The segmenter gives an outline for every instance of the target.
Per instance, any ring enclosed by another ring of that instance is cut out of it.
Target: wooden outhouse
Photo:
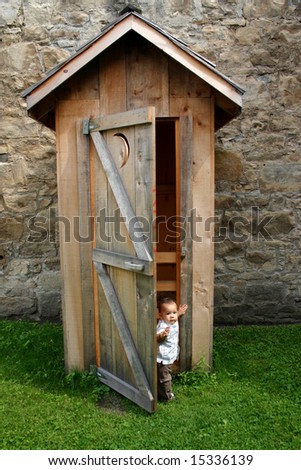
[[[214,65],[140,14],[130,9],[71,57],[50,71],[44,79],[24,92],[30,116],[56,131],[57,149],[58,223],[60,227],[60,250],[63,285],[63,316],[66,368],[83,370],[95,365],[102,381],[149,411],[154,411],[156,406],[156,347],[155,334],[158,297],[167,295],[189,305],[188,313],[180,319],[180,370],[187,370],[202,361],[209,365],[211,360],[213,318],[214,226],[214,132],[239,114],[243,90],[217,70]]]

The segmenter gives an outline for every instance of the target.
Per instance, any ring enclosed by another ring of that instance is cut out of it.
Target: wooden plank
[[[77,72],[126,33],[131,29],[132,22],[131,17],[127,17],[123,22],[119,23],[112,28],[98,41],[94,43],[89,47],[85,49],[76,57],[67,63],[65,67],[61,68],[53,75],[31,92],[27,97],[27,103],[28,109],[32,108],[38,102],[65,82]]]
[[[152,257],[149,251],[146,247],[145,243],[133,241],[134,237],[133,227],[137,223],[137,227],[139,223],[130,203],[125,189],[122,182],[115,164],[112,158],[111,154],[103,137],[100,133],[92,133],[91,136],[98,154],[106,173],[112,190],[122,215],[125,219],[125,223],[127,227],[138,257],[147,260],[152,261]]]
[[[177,285],[176,281],[163,280],[161,281],[157,281],[156,285],[157,289],[157,291],[172,291],[176,292]]]
[[[99,57],[99,71],[100,93],[100,107],[102,116],[107,116],[124,111],[126,111],[126,63],[125,52],[126,46],[125,42],[118,42],[118,44],[114,44]]]
[[[150,401],[154,399],[147,379],[138,353],[122,309],[119,300],[116,295],[114,287],[107,272],[101,263],[94,263],[98,273],[101,283],[115,323],[117,328],[127,357],[132,368],[136,383],[139,390],[143,395],[148,397]]]
[[[93,236],[92,244],[92,248],[95,248],[97,241],[97,232],[98,234],[96,219],[96,212],[95,189],[95,165],[94,165],[96,157],[95,155],[96,151],[93,145],[90,145],[89,148],[90,172],[90,199],[91,215],[92,219],[91,222],[92,238]],[[95,336],[94,340],[95,348],[95,364],[98,368],[100,365],[100,342],[99,319],[98,289],[98,278],[96,270],[93,261],[92,266],[93,277],[92,281],[93,295],[94,317],[94,330]]]
[[[177,261],[177,257],[176,252],[156,252],[156,256],[155,259],[157,264],[165,264],[176,263]]]
[[[154,400],[150,400],[141,394],[140,391],[129,384],[123,381],[108,371],[102,368],[97,368],[97,375],[102,383],[107,385],[116,391],[132,401],[147,411],[151,413],[155,411],[154,406]]]
[[[150,106],[134,110],[122,112],[117,114],[102,116],[96,119],[90,120],[89,127],[90,132],[103,131],[105,130],[120,129],[123,127],[127,127],[135,125],[140,125],[148,123],[151,124],[153,121],[153,110]]]
[[[116,133],[122,132],[129,148],[129,158],[125,160],[126,151],[124,143],[121,138],[115,135],[115,130],[110,130],[106,131],[104,136],[121,181],[126,191],[129,202],[134,209],[135,180],[134,169],[134,158],[135,152],[133,135],[134,131],[133,127],[117,128]],[[137,333],[136,320],[137,316],[136,303],[136,276],[135,272],[126,271],[117,267],[109,267],[110,275],[116,294],[119,299],[130,331],[135,344],[137,344]],[[127,228],[124,222],[119,223],[115,221],[110,226],[110,231],[111,241],[109,245],[109,250],[132,256],[136,255],[134,247],[129,235]],[[118,331],[113,323],[112,333],[113,335],[112,340],[115,374],[120,378],[130,383],[135,384],[135,380],[129,364],[124,358],[124,349],[120,339]],[[109,212],[112,220],[116,220],[116,214],[121,212],[114,195],[112,188],[109,188],[108,203]]]
[[[181,178],[180,183],[181,187],[180,192],[181,197],[180,210],[180,217],[186,221],[185,226],[186,236],[181,245],[181,251],[183,255],[180,265],[181,267],[181,284],[180,288],[181,294],[181,304],[186,303],[189,307],[188,313],[181,318],[180,327],[180,366],[181,370],[189,370],[192,364],[192,342],[193,300],[192,296],[193,288],[193,279],[192,281],[193,265],[192,240],[191,226],[189,222],[192,208],[193,208],[193,199],[191,185],[193,176],[192,172],[193,164],[193,121],[192,116],[181,116],[179,124],[180,146],[180,158]]]
[[[212,92],[211,87],[206,83],[202,81],[178,63],[170,59],[169,62],[169,72],[170,98],[170,113],[172,116],[193,115],[197,116],[200,106],[200,99],[204,97],[210,97]]]
[[[88,351],[88,346],[84,345],[81,276],[81,260],[80,243],[74,238],[75,230],[74,222],[80,215],[77,175],[78,168],[77,161],[77,123],[87,116],[99,113],[98,100],[83,100],[81,101],[62,101],[57,104],[56,115],[57,143],[57,169],[58,191],[58,214],[61,218],[60,227],[60,250],[63,291],[62,301],[65,351],[65,364],[68,371],[74,369],[82,370],[86,367],[84,351]]]
[[[126,60],[127,107],[127,109],[139,108],[145,106],[154,106],[156,109],[156,115],[167,117],[169,109],[169,94],[168,71],[168,57],[164,54],[156,47],[148,42],[143,37],[136,34],[128,35],[127,43]]]
[[[136,272],[140,272],[145,275],[153,276],[153,262],[151,262],[127,255],[115,252],[107,251],[109,250],[93,249],[93,260],[100,263],[120,268],[126,270]]]
[[[176,120],[175,125],[175,156],[176,178],[176,191],[175,195],[176,199],[176,217],[178,218],[177,229],[177,236],[181,236],[182,219],[180,218],[181,214],[181,186],[183,183],[181,168],[181,156],[180,133],[180,127],[179,120]],[[182,243],[180,238],[176,243],[176,299],[177,305],[181,304],[181,259]]]
[[[82,122],[77,122],[77,161],[78,167],[77,176],[79,200],[79,215],[78,240],[80,240],[80,267],[81,279],[82,301],[82,312],[84,347],[84,356],[85,368],[88,368],[91,364],[95,363],[95,342],[94,319],[93,284],[92,244],[93,237],[92,226],[91,198],[90,189],[90,169],[89,146],[89,137],[82,134]]]
[[[214,281],[213,277],[214,259],[214,245],[213,241],[214,233],[214,187],[214,110],[211,98],[202,98],[199,103],[197,117],[194,121],[193,138],[193,205],[196,209],[196,217],[202,217],[203,223],[197,223],[197,235],[200,240],[195,239],[192,246],[194,263],[193,276],[193,304],[198,314],[193,314],[192,327],[192,364],[196,364],[201,358],[209,367],[211,363],[213,310],[213,299]],[[203,260],[199,263],[195,263],[195,260]]]
[[[147,240],[145,242],[146,246],[153,258],[153,245],[155,232],[155,225],[153,222],[155,215],[156,180],[155,169],[155,112],[153,112],[153,120],[152,125],[139,126],[135,127],[135,169],[135,208],[136,214],[148,221],[148,228],[149,232]],[[148,277],[141,274],[136,274],[136,282],[137,290],[136,294],[137,310],[137,346],[142,359],[149,382],[153,388],[152,389],[155,399],[154,407],[156,407],[157,395],[157,383],[156,360],[157,345],[156,340],[156,294],[155,287],[156,271],[154,262],[154,273],[153,277]]]
[[[97,364],[109,370],[113,371],[113,366],[114,360],[112,349],[112,336],[113,322],[109,308],[93,262],[94,272],[94,294],[96,307],[95,314],[95,328],[96,338],[95,338],[97,353]],[[93,246],[102,249],[108,249],[109,245],[106,235],[106,228],[102,213],[108,209],[108,184],[106,176],[101,164],[95,147],[91,141],[90,149],[93,172],[91,175],[91,187],[93,187],[93,198],[92,203],[94,207],[93,213],[95,224],[94,238],[95,242]]]
[[[180,48],[172,41],[150,26],[138,18],[135,18],[133,25],[133,30],[148,40],[193,73],[223,94],[239,106],[242,107],[242,98],[239,92],[219,74],[213,68],[198,61],[197,59]]]

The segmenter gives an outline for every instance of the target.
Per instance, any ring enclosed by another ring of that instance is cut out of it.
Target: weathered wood
[[[142,107],[146,105],[156,107],[156,116],[168,116],[169,101],[168,98],[169,94],[168,71],[168,57],[160,52],[158,48],[151,44],[142,37],[134,33],[128,35],[127,43],[126,64],[127,104],[127,109],[133,109]]]
[[[93,258],[95,262],[98,262],[130,271],[136,272],[140,272],[145,275],[153,276],[153,262],[146,261],[135,257],[119,253],[105,250],[97,249],[93,249]]]
[[[103,139],[106,150],[109,154],[109,166],[102,165],[100,157],[95,163],[95,173],[100,172],[100,179],[95,174],[98,190],[94,193],[98,200],[101,195],[103,207],[96,201],[96,208],[106,209],[106,215],[113,223],[108,222],[106,227],[107,243],[98,234],[94,259],[106,263],[106,272],[111,288],[114,286],[114,301],[118,302],[131,339],[131,346],[134,345],[139,354],[153,399],[147,407],[154,409],[156,405],[155,340],[155,284],[154,275],[150,275],[153,269],[152,240],[149,234],[143,242],[139,241],[140,233],[136,234],[139,239],[135,241],[135,224],[142,215],[151,225],[153,205],[154,151],[155,147],[154,124],[155,116],[152,112],[152,124],[138,122],[138,125],[119,127],[104,131]],[[117,383],[126,383],[135,389],[137,380],[136,364],[126,356],[124,346],[124,337],[121,341],[119,328],[111,320],[113,316],[105,287],[99,282],[98,288],[99,294],[100,354],[100,366],[117,378]],[[123,165],[123,148],[115,134],[121,133],[126,137],[130,150],[129,160]],[[124,263],[142,263],[146,264],[145,273],[130,269],[124,269]],[[119,210],[119,217],[124,217],[124,211],[133,226],[129,230],[127,224],[122,221],[116,225],[116,210]],[[137,113],[134,120],[130,114],[126,115],[126,123],[138,120],[142,113]],[[136,246],[138,246],[138,252],[149,253],[151,257],[136,255]],[[100,182],[106,176],[105,191],[101,190]],[[100,148],[94,145],[96,153],[100,153]],[[98,132],[92,132],[92,141]],[[145,397],[141,396],[142,400],[145,408]],[[110,350],[110,358],[106,352]],[[115,119],[110,119],[111,125]]]
[[[135,242],[135,236],[133,228],[135,226],[139,226],[139,221],[136,216],[130,203],[127,194],[120,177],[119,174],[103,136],[99,132],[90,134],[108,178],[112,190],[122,215],[125,219],[125,223],[130,234],[131,239],[138,257],[147,260],[152,261],[152,257],[144,242]]]
[[[141,393],[149,398],[149,400],[153,400],[153,397],[150,386],[144,372],[144,369],[130,331],[120,303],[115,291],[114,287],[106,270],[102,264],[94,262],[97,271],[109,306],[116,326],[126,354],[132,369],[138,389]]]
[[[214,235],[214,165],[214,111],[212,99],[203,97],[198,105],[197,119],[194,120],[193,157],[194,161],[193,168],[193,205],[196,217],[202,217],[202,223],[195,223],[196,234],[198,239],[194,235],[193,248],[193,259],[194,263],[193,278],[193,298],[194,312],[192,323],[192,363],[196,364],[201,358],[210,366],[212,359],[211,353],[212,349],[213,300],[214,284],[214,245],[213,241]]]
[[[58,71],[48,78],[47,81],[43,82],[27,96],[28,109],[32,108],[37,103],[64,83],[82,68],[130,30],[132,22],[130,16],[123,21],[124,22],[118,24],[112,29],[108,30],[107,34],[101,37],[99,41],[95,42],[89,47],[85,48],[82,53],[73,58],[73,60],[67,62],[63,68],[59,68]]]
[[[135,126],[135,206],[136,214],[148,221],[149,234],[145,241],[146,247],[153,256],[155,235],[155,225],[153,222],[154,217],[156,180],[155,167],[155,111],[153,107],[152,121],[152,125]],[[154,274],[153,278],[148,277],[141,274],[136,275],[137,295],[137,346],[144,363],[147,376],[149,381],[152,385],[153,394],[157,397],[157,385],[156,358],[157,346],[155,333],[156,331],[156,294],[155,290],[156,268],[154,262]]]
[[[151,413],[155,411],[154,405],[153,401],[148,399],[148,397],[143,396],[140,391],[131,385],[123,381],[103,368],[99,367],[97,370],[97,375],[102,383],[106,384],[114,390],[121,394],[141,407],[147,411]]]
[[[126,127],[106,131],[104,135],[106,142],[124,188],[125,188],[129,203],[135,210],[134,201],[135,187],[134,183],[135,179],[133,161],[134,163],[133,155],[135,155],[134,136],[134,131],[133,127]],[[135,272],[126,271],[116,267],[110,266],[109,270],[111,279],[120,302],[135,344],[137,340],[137,330],[136,321],[137,317],[136,302],[136,276]],[[110,250],[135,257],[136,253],[130,235],[124,222],[119,223],[115,221],[111,223],[109,231],[111,239],[110,244]],[[124,349],[117,330],[113,324],[112,333],[112,353],[114,360],[115,374],[120,378],[134,384],[135,380],[130,366],[126,360],[119,360],[124,357]],[[108,208],[110,216],[115,220],[117,212],[122,216],[121,212],[111,187],[109,187],[108,196]],[[130,157],[125,161],[126,153],[123,143],[118,135],[122,131],[130,150]]]
[[[88,367],[95,362],[95,342],[94,319],[93,284],[92,244],[93,242],[92,219],[90,185],[90,169],[89,146],[89,138],[82,135],[82,122],[77,122],[77,160],[78,168],[77,172],[78,180],[79,207],[78,232],[78,238],[80,246],[80,271],[81,279],[82,301],[83,340],[84,346],[84,355],[85,367]]]
[[[167,291],[176,292],[177,286],[177,285],[176,281],[164,280],[160,281],[157,281],[156,286],[158,292],[165,291]]]
[[[94,41],[61,67],[38,86],[27,93],[27,99],[28,109],[30,109],[41,100],[54,91],[82,68],[126,34],[130,31],[134,31],[147,40],[154,46],[184,66],[194,74],[231,100],[240,108],[242,104],[241,92],[236,89],[228,80],[206,61],[200,61],[190,52],[188,48],[184,48],[171,37],[166,36],[142,19],[132,15],[130,15],[120,22],[115,24],[113,28],[109,28],[107,32]],[[55,95],[53,99],[55,102]]]
[[[186,303],[189,307],[187,314],[182,317],[180,323],[180,366],[181,370],[186,370],[190,368],[192,363],[192,326],[193,316],[197,314],[193,308],[193,300],[192,296],[193,288],[193,264],[192,241],[191,225],[189,222],[193,205],[193,199],[191,185],[192,185],[193,149],[193,121],[192,116],[181,116],[179,124],[180,142],[180,156],[181,178],[180,183],[181,187],[180,192],[181,197],[180,210],[180,216],[185,222],[185,238],[181,244],[181,253],[183,256],[180,263],[181,269],[181,273],[180,277],[181,283],[180,291],[182,304]]]
[[[197,76],[222,93],[238,105],[242,106],[242,100],[241,96],[230,83],[227,82],[221,74],[217,74],[214,68],[199,62],[196,58],[189,54],[184,50],[180,48],[172,41],[166,37],[161,35],[160,32],[154,29],[149,25],[138,18],[133,23],[133,30],[149,41],[163,51]]]
[[[157,264],[163,264],[176,263],[177,261],[177,257],[176,252],[157,252],[156,255],[155,259]]]
[[[102,116],[107,116],[125,111],[126,111],[126,58],[125,53],[127,46],[125,42],[118,42],[118,44],[114,44],[99,57],[99,72],[100,94],[100,106]]]
[[[177,219],[176,228],[177,235],[179,238],[176,242],[176,301],[178,305],[181,303],[181,254],[182,250],[181,239],[181,228],[183,224],[181,217],[181,192],[183,180],[181,161],[180,129],[179,120],[176,120],[175,125],[175,163],[176,171],[175,192],[176,202],[176,215]]]
[[[153,111],[151,107],[137,109],[132,111],[122,112],[118,114],[103,116],[96,119],[90,120],[89,127],[90,132],[103,131],[105,130],[120,129],[123,127],[128,127],[134,125],[138,125],[153,122]]]
[[[83,323],[83,310],[80,242],[75,237],[76,230],[75,223],[80,215],[78,187],[76,183],[78,170],[77,157],[77,123],[81,122],[83,118],[95,114],[99,114],[99,104],[97,100],[84,100],[80,101],[61,101],[57,104],[56,115],[57,141],[57,169],[58,191],[58,214],[61,220],[59,225],[61,266],[63,287],[62,301],[65,351],[65,364],[67,370],[77,369],[82,370],[90,365],[89,361],[93,351],[89,351],[89,344],[85,345],[83,329],[89,326]],[[88,357],[84,358],[86,353]]]

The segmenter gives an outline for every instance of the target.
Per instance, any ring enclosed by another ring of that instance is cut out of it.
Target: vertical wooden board
[[[170,98],[170,115],[191,115],[193,119],[193,170],[191,190],[193,195],[192,207],[196,212],[196,217],[201,217],[202,221],[196,220],[193,229],[196,233],[192,245],[193,270],[192,293],[192,342],[191,365],[195,365],[202,359],[209,365],[211,361],[212,339],[213,303],[212,299],[213,291],[213,243],[210,232],[207,231],[205,225],[210,224],[210,218],[214,216],[214,188],[212,184],[212,177],[214,154],[214,147],[212,143],[212,135],[215,131],[212,127],[211,91],[210,87],[174,61],[170,59],[169,66]]]
[[[192,189],[191,191],[192,179],[193,153],[193,121],[192,116],[181,116],[179,121],[180,153],[181,182],[180,189],[180,216],[185,222],[185,238],[181,244],[181,248],[184,252],[181,261],[181,303],[186,303],[189,307],[187,314],[180,319],[180,366],[181,370],[186,370],[191,367],[192,355],[192,329],[193,313],[192,309],[193,303],[192,295],[193,287],[192,282],[193,260],[191,232],[191,226],[189,222],[191,213],[193,206]]]
[[[144,39],[135,34],[129,37],[126,58],[127,101],[127,109],[129,110],[146,106],[155,106],[157,116],[168,117],[169,106],[168,61],[167,57],[164,53]]]
[[[143,218],[147,222],[146,227],[149,231],[147,243],[150,253],[153,252],[155,229],[153,221],[156,215],[155,208],[156,173],[155,162],[155,109],[153,109],[153,125],[137,126],[135,130],[136,150],[136,180],[135,184],[136,188],[136,214]],[[154,277],[150,277],[137,274],[137,307],[138,349],[142,359],[148,379],[150,384],[154,384],[153,394],[156,396],[156,359],[155,355],[157,346],[155,337],[156,319],[156,294],[155,287],[156,271]]]
[[[94,146],[90,139],[91,156],[93,163],[93,174],[91,175],[92,185],[94,187],[93,196],[94,198],[92,204],[94,206],[95,230],[95,247],[105,249],[109,248],[107,225],[105,221],[106,220],[108,201],[108,194],[107,179]],[[96,274],[94,284],[97,305],[98,309],[96,321],[98,328],[96,335],[97,348],[99,356],[97,359],[100,365],[110,371],[113,369],[112,346],[111,336],[112,322],[110,310],[105,298],[102,287]]]
[[[201,241],[193,240],[193,258],[194,262],[193,279],[193,304],[199,314],[193,316],[192,333],[192,361],[194,365],[200,358],[204,358],[209,367],[211,363],[212,335],[213,309],[213,291],[214,287],[213,280],[214,247],[213,243],[214,227],[213,221],[214,211],[214,188],[212,182],[212,171],[214,175],[214,148],[212,140],[213,126],[212,112],[213,113],[211,98],[203,98],[198,113],[194,122],[194,137],[193,141],[194,151],[193,180],[193,205],[196,210],[197,217],[202,217],[201,223],[198,223],[197,236],[202,237]],[[200,260],[197,264],[194,260]]]
[[[74,75],[67,80],[62,87],[58,88],[56,92],[59,100],[74,100],[78,101],[83,100],[99,99],[99,88],[98,65],[98,59],[94,59],[82,69],[81,69]]]
[[[78,238],[80,241],[80,267],[81,275],[82,305],[84,349],[84,363],[85,369],[89,369],[90,365],[95,363],[95,342],[94,319],[93,284],[92,242],[92,216],[90,186],[90,168],[89,145],[89,137],[84,135],[82,131],[82,122],[77,122],[77,143],[78,183],[79,205],[79,229]]]
[[[133,163],[135,153],[133,135],[133,129],[116,129],[113,131],[107,131],[105,134],[107,143],[123,184],[127,189],[128,196],[133,202],[135,193]],[[137,315],[136,310],[136,284],[135,273],[111,267],[109,269],[112,282],[118,297],[121,300],[123,309],[125,315],[133,337],[135,341],[137,335],[136,320]],[[108,250],[115,252],[129,254],[136,254],[132,243],[129,238],[128,233],[123,222],[120,223],[116,215],[116,211],[118,206],[109,184],[107,190],[106,212],[111,221],[107,225],[107,233],[111,240],[108,244]],[[111,342],[110,359],[110,371],[129,383],[133,382],[131,370],[127,361],[124,357],[124,351],[116,328],[114,322],[110,322],[111,326],[110,335],[113,339]],[[115,136],[122,131],[125,134],[131,148],[131,154],[129,159],[123,166],[123,144],[119,136]],[[124,358],[119,361],[118,358]]]
[[[63,314],[66,370],[81,369],[85,367],[83,325],[81,277],[81,260],[80,245],[74,236],[75,231],[74,222],[79,216],[80,211],[79,207],[77,151],[77,123],[85,117],[95,117],[98,112],[98,101],[90,100],[81,101],[64,101],[58,102],[56,110],[57,148],[58,207],[60,219],[60,246],[61,266],[63,281]]]
[[[100,100],[101,115],[107,115],[121,112],[126,110],[126,70],[125,55],[124,51],[125,45],[124,41],[119,41],[109,48],[109,50],[103,53],[100,58],[99,65]]]
[[[169,59],[169,82],[170,104],[170,116],[177,116],[185,114],[194,114],[198,112],[199,106],[198,99],[211,96],[211,90],[210,86],[188,70],[183,66],[172,59]]]

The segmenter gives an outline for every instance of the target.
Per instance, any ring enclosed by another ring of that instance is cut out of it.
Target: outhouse
[[[52,69],[45,78],[25,91],[28,112],[31,117],[56,131],[57,148],[58,218],[60,229],[60,250],[63,285],[63,316],[66,370],[84,370],[95,364],[99,379],[150,412],[156,408],[156,307],[159,296],[172,296],[180,303],[188,303],[189,311],[180,321],[180,370],[188,370],[202,360],[210,366],[211,359],[213,319],[214,225],[214,133],[241,112],[242,89],[218,71],[213,64],[133,9],[129,8],[125,13],[63,63]],[[68,238],[65,232],[68,220]]]

